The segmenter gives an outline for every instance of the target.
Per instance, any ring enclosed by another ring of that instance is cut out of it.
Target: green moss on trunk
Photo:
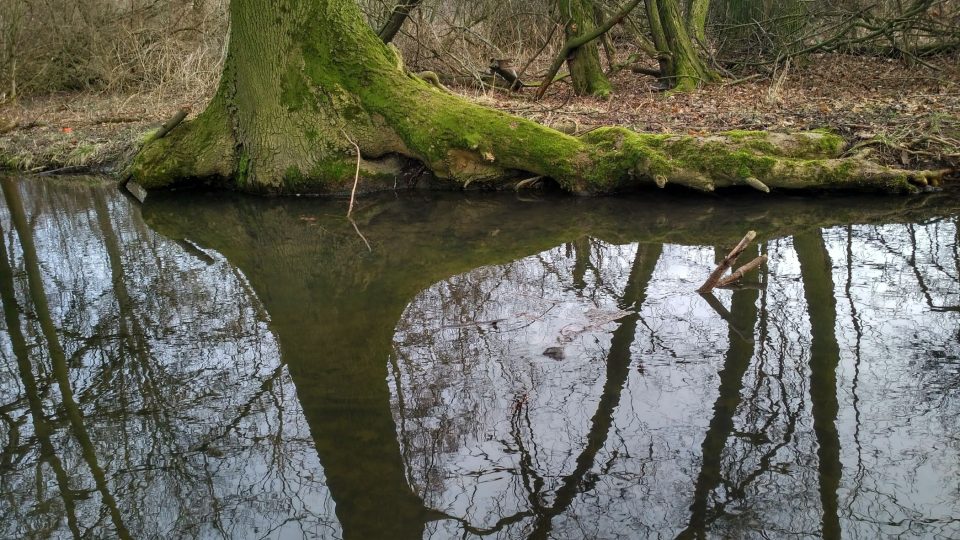
[[[648,185],[676,184],[703,190],[740,185],[759,189],[840,188],[911,191],[933,176],[925,173],[911,175],[864,161],[836,159],[843,147],[840,138],[825,133],[785,134],[738,132],[702,137],[639,134],[620,128],[599,129],[580,139],[473,103],[440,90],[403,71],[392,51],[368,28],[353,0],[285,0],[277,6],[267,0],[236,0],[230,4],[232,36],[226,66],[216,98],[197,119],[184,123],[164,138],[146,144],[129,171],[148,190],[199,179],[246,191],[265,193],[311,192],[326,193],[350,191],[356,169],[356,142],[361,152],[361,190],[395,187],[400,172],[412,161],[420,162],[441,181],[458,188],[480,182],[489,187],[507,187],[528,176],[550,177],[566,191],[585,194],[606,193]]]
[[[206,180],[226,185],[231,184],[236,168],[237,153],[231,136],[229,120],[221,100],[216,97],[198,118],[170,132],[166,137],[147,142],[128,169],[128,173],[132,176],[146,189],[155,189],[189,181]],[[236,181],[243,182],[239,174]]]
[[[663,82],[672,89],[679,91],[690,91],[704,83],[719,80],[718,74],[708,68],[700,57],[688,32],[689,18],[687,24],[683,20],[677,0],[645,0],[646,10],[653,41],[658,53]]]
[[[709,10],[709,0],[686,0],[687,25],[687,29],[690,36],[701,44],[706,45],[707,41],[705,28]]]
[[[603,71],[596,39],[574,50],[567,60],[567,65],[570,72],[572,84],[576,95],[592,95],[598,97],[608,97],[612,91],[611,84]],[[593,0],[559,0],[558,4],[562,20],[566,21],[565,30],[566,39],[571,40],[582,36],[594,30],[596,25],[595,15],[596,11]]]

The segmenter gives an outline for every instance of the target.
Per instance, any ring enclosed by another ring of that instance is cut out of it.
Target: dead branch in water
[[[697,292],[702,293],[708,293],[717,287],[726,287],[738,281],[748,272],[757,268],[767,261],[767,256],[759,256],[741,267],[728,276],[724,277],[724,275],[735,263],[737,259],[756,237],[756,231],[749,231],[743,238],[716,267]]]
[[[354,146],[356,153],[357,159],[355,175],[353,186],[351,192],[348,209],[347,217],[351,218],[352,211],[354,206],[356,190],[358,185],[361,163],[361,149],[355,141],[349,137],[345,130],[341,130],[348,142]]]
[[[739,268],[730,275],[722,279],[717,283],[716,287],[727,287],[739,281],[746,273],[758,268],[768,260],[768,258],[765,254],[761,256],[757,257]]]

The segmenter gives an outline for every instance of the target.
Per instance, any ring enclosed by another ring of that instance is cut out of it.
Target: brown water
[[[363,200],[356,221],[370,248],[343,217],[346,202],[311,199],[262,200],[218,193],[152,196],[142,208],[102,181],[4,180],[0,212],[0,285],[4,314],[0,335],[0,538],[43,537],[198,538],[804,538],[960,538],[960,200],[951,195],[905,198],[683,198],[660,194],[636,199],[520,199],[512,195],[394,194]],[[771,263],[736,290],[703,297],[694,292],[716,261],[749,228]]]

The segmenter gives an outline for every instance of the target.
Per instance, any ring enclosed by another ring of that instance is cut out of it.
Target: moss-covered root
[[[265,18],[261,14],[277,12],[270,0],[244,0],[230,3],[231,40],[217,96],[196,120],[179,126],[166,136],[145,146],[130,168],[131,176],[149,190],[199,178],[244,191],[276,193],[302,192],[335,193],[351,189],[357,162],[354,140],[361,151],[361,190],[388,189],[398,185],[397,172],[415,160],[452,186],[502,187],[513,184],[512,178],[538,176],[554,178],[563,189],[575,193],[608,193],[648,185],[676,184],[707,191],[726,186],[747,186],[763,191],[774,189],[856,189],[908,193],[937,180],[936,173],[913,173],[887,168],[859,159],[840,159],[844,141],[827,133],[774,134],[759,132],[731,132],[702,137],[640,134],[621,128],[602,128],[578,138],[466,101],[405,72],[395,50],[389,48],[372,32],[354,0],[288,0],[289,8]],[[663,20],[681,21],[676,1],[649,4],[670,7]],[[706,77],[701,73],[684,75],[678,53],[673,54],[678,80]]]
[[[652,181],[660,187],[673,184],[709,192],[722,187],[743,186],[766,192],[777,189],[835,189],[900,193],[913,193],[926,186],[938,184],[944,173],[935,171],[907,171],[885,167],[860,158],[837,158],[843,148],[842,139],[834,135],[819,133],[773,134],[761,132],[731,132],[701,137],[639,134],[620,128],[604,128],[590,133],[582,139],[591,149],[593,166],[579,187],[581,191],[592,193],[608,192]]]
[[[126,175],[148,190],[165,188],[199,179],[228,183],[236,174],[238,161],[228,119],[224,109],[215,99],[199,117],[178,126],[161,139],[149,139],[126,170]]]

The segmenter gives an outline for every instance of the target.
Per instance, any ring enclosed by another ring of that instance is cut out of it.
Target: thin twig
[[[534,54],[531,56],[518,73],[517,77],[520,78],[524,77],[525,73],[534,61],[538,58],[551,42],[556,32],[562,26],[559,24],[555,24],[544,42],[543,46]]]
[[[738,79],[727,82],[722,84],[721,86],[726,87],[738,85],[758,78],[760,78],[764,75],[758,74],[753,74],[748,76]]]
[[[368,251],[372,252],[372,248],[370,244],[366,238],[362,233],[354,220],[348,216],[349,221],[358,235],[363,241],[368,249]]]
[[[359,179],[361,160],[361,153],[359,145],[353,140],[350,137],[342,127],[341,131],[346,139],[355,147],[357,156],[357,162],[355,172],[355,176],[348,207],[347,217],[357,234],[363,241],[370,252],[372,252],[372,248],[369,242],[362,233],[352,217],[352,212],[354,205],[356,191]]]
[[[355,195],[359,179],[361,160],[361,153],[359,145],[351,139],[344,129],[340,128],[345,137],[356,149],[357,161],[354,181],[349,202],[347,217],[350,218],[352,213],[355,199]],[[355,229],[356,225],[354,225]],[[366,239],[364,239],[365,243]]]

